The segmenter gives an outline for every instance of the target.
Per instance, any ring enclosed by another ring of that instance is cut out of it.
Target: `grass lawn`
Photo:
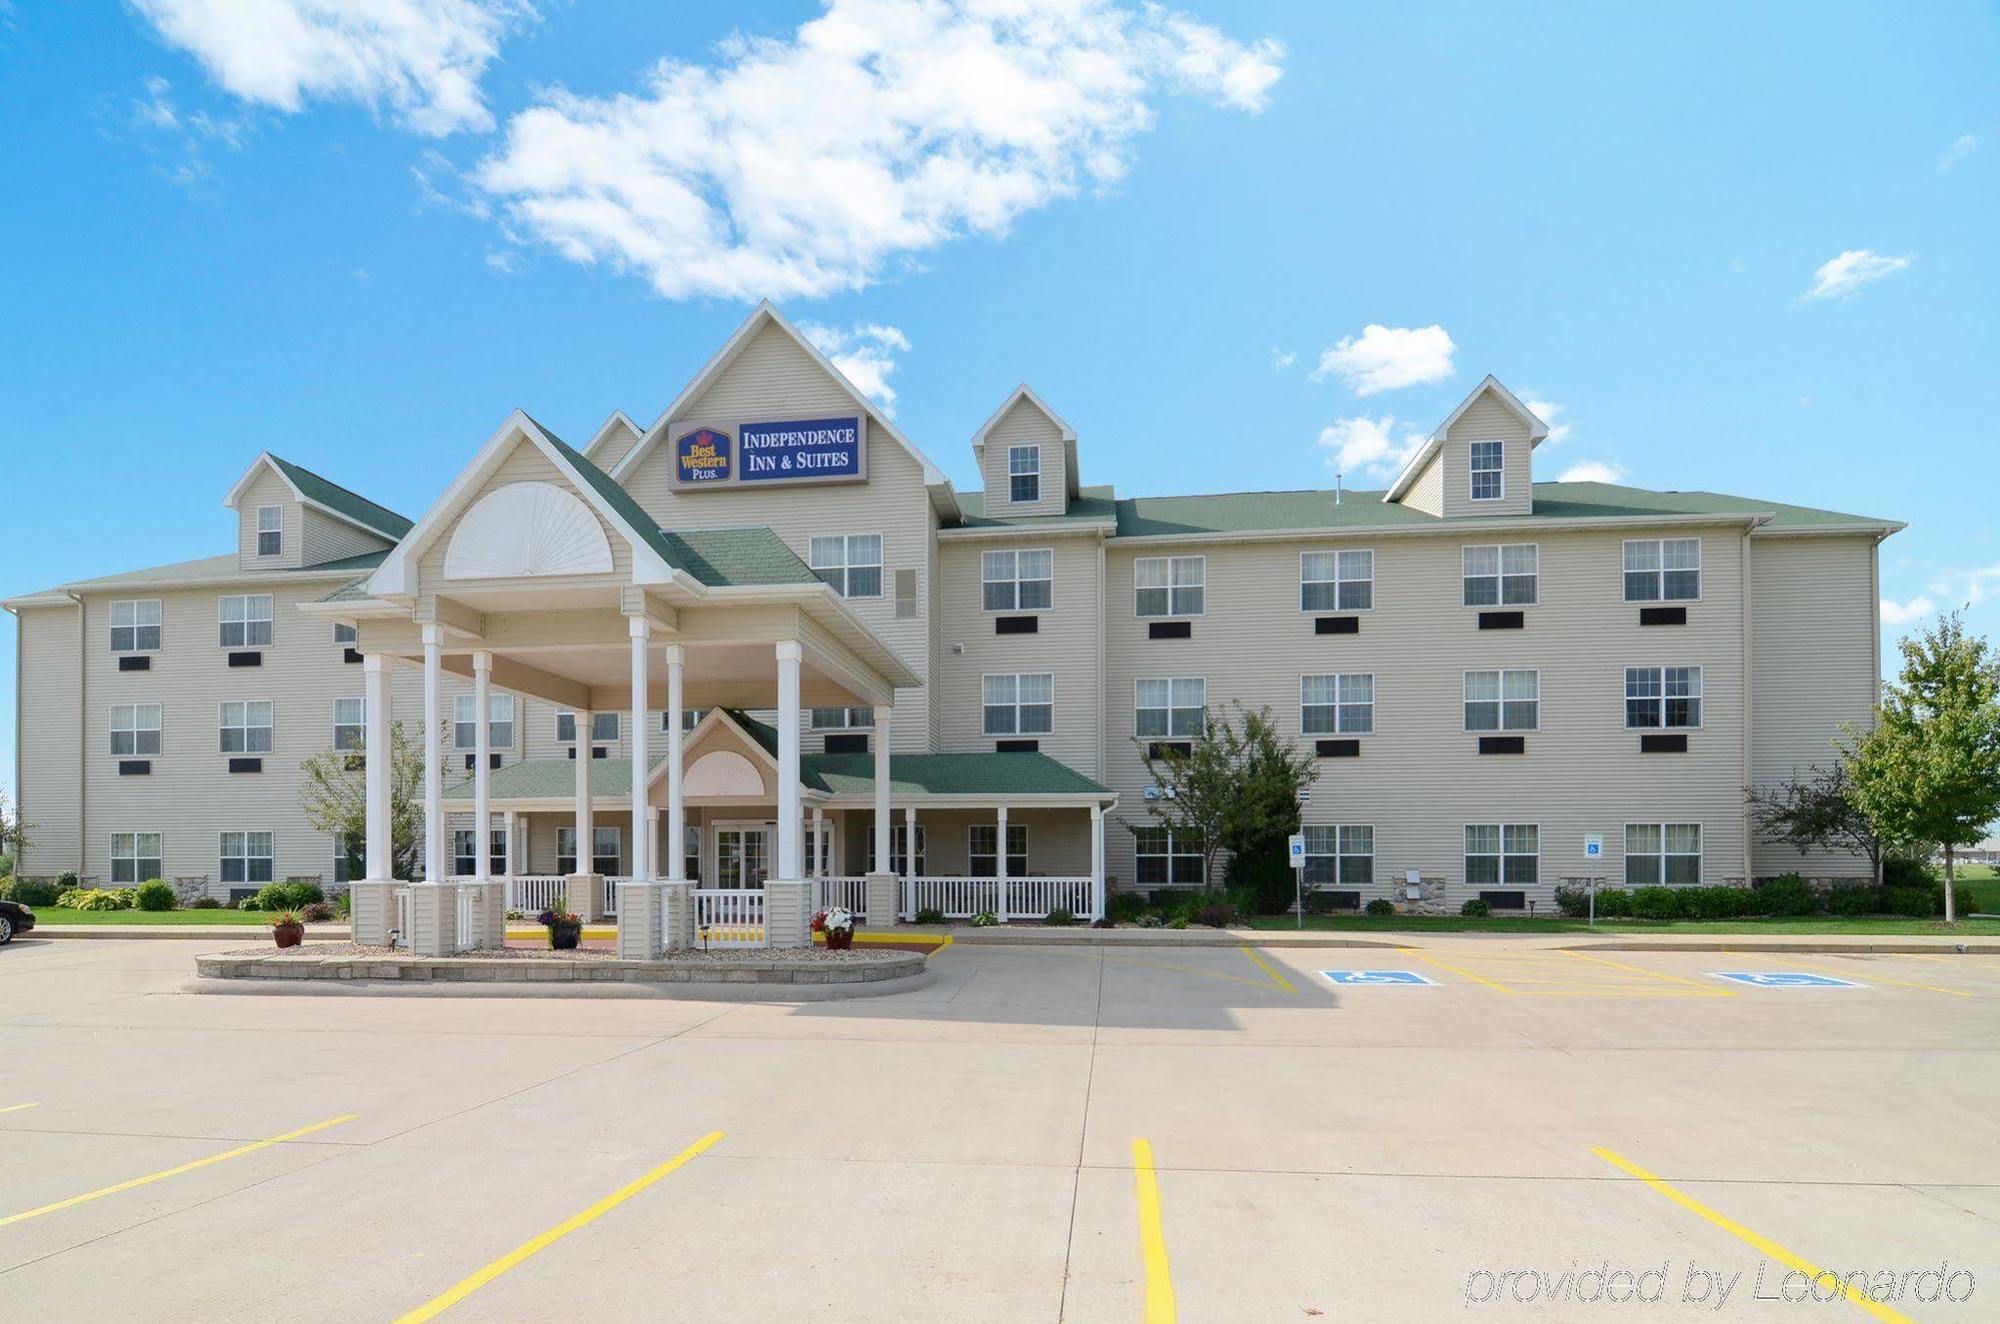
[[[1579,932],[1626,935],[1667,932],[1687,934],[1744,934],[1955,935],[2000,936],[2000,921],[1963,921],[1950,930],[1937,921],[1889,918],[1818,918],[1717,921],[1657,921],[1601,920],[1593,931],[1585,921],[1556,917],[1475,919],[1455,916],[1396,916],[1380,918],[1350,915],[1308,915],[1304,923],[1307,930],[1395,933],[1481,932],[1516,934]],[[1257,916],[1242,920],[1242,927],[1260,930],[1293,930],[1297,924],[1292,916]]]
[[[38,925],[213,925],[268,926],[268,913],[218,909],[190,909],[156,912],[132,910],[106,911],[89,911],[58,907],[33,907]]]
[[[1959,865],[1956,871],[1960,885],[1972,892],[1977,910],[1984,913],[2000,913],[2000,869],[1987,865]]]

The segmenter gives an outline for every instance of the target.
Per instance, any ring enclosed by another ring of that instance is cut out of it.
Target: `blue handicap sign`
[[[1433,985],[1434,981],[1417,972],[1406,970],[1323,970],[1322,974],[1336,985],[1351,986],[1399,985]]]
[[[1760,987],[1783,988],[1810,988],[1814,987],[1859,988],[1867,986],[1856,982],[1808,972],[1713,972],[1717,977],[1734,982]]]

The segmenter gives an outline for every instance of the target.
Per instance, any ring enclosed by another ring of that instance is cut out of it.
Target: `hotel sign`
[[[718,487],[862,480],[866,475],[863,416],[741,423],[732,429],[700,427],[681,435],[674,443],[671,482],[675,488]]]

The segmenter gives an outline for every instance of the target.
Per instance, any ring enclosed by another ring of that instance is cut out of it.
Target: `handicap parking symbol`
[[[1434,985],[1434,981],[1415,971],[1403,970],[1323,970],[1321,974],[1336,985],[1349,986],[1423,986]]]
[[[1818,974],[1803,972],[1712,972],[1716,977],[1738,983],[1761,987],[1780,988],[1862,988],[1867,986],[1856,982]]]

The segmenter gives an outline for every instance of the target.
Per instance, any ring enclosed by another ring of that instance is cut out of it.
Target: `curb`
[[[261,925],[204,926],[200,925],[108,925],[44,925],[17,936],[24,938],[45,938],[183,940],[250,939],[269,936],[269,927]],[[348,926],[316,925],[307,927],[305,942],[348,942],[352,937]]]
[[[681,1000],[739,1003],[818,1003],[878,997],[915,991],[934,983],[936,974],[927,969],[911,975],[865,983],[834,985],[686,983],[670,984],[547,981],[532,983],[474,982],[407,982],[399,980],[249,979],[203,977],[185,981],[179,990],[186,994],[232,996],[482,998],[547,998]]]
[[[1668,942],[1637,940],[1613,940],[1567,946],[1560,950],[1600,951],[1720,953],[1736,954],[1783,953],[1833,955],[1877,954],[1960,955],[2000,955],[2000,942],[1989,939],[1953,942],[1948,940],[1928,942],[1890,939],[1877,942],[1832,943],[1807,937],[1795,942],[1778,942],[1768,938],[1753,938],[1749,941],[1727,942],[1720,934],[1716,941]]]

